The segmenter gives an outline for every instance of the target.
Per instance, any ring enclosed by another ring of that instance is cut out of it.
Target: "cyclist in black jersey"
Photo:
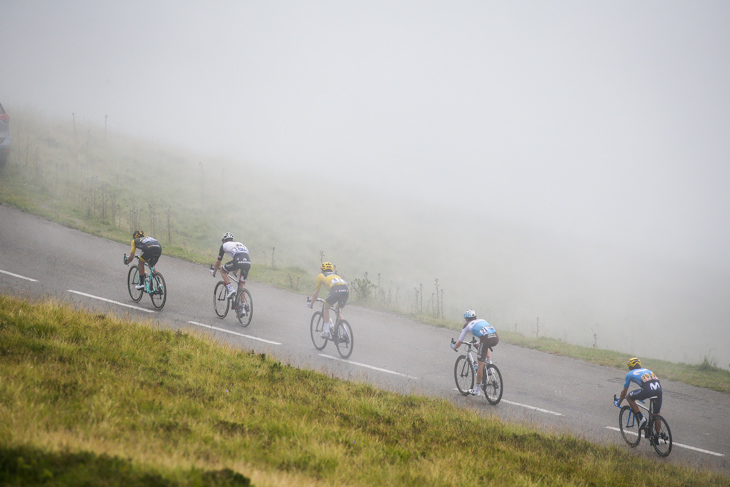
[[[162,248],[159,242],[155,239],[145,235],[142,230],[136,230],[133,234],[133,238],[131,245],[130,255],[124,259],[125,265],[129,264],[135,256],[136,249],[139,249],[142,253],[140,256],[140,265],[138,266],[139,282],[135,287],[138,289],[143,289],[146,275],[144,265],[145,261],[150,267],[154,267],[162,253]]]

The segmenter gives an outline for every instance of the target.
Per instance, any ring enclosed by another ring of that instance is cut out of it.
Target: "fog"
[[[458,294],[449,298],[453,307],[485,305],[491,318],[506,325],[533,323],[540,315],[548,334],[586,345],[596,327],[599,345],[671,360],[696,362],[709,352],[723,368],[730,365],[730,333],[726,330],[730,284],[730,160],[730,2],[590,2],[401,1],[397,2],[196,2],[22,1],[0,0],[0,100],[6,108],[30,106],[52,116],[71,117],[215,157],[227,157],[279,172],[284,177],[309,176],[322,182],[310,191],[323,202],[317,219],[356,190],[395,204],[387,223],[394,234],[420,236],[417,241],[400,240],[393,248],[408,253],[408,243],[434,258],[422,264],[424,276],[441,278]],[[348,201],[352,221],[358,219],[358,202]]]

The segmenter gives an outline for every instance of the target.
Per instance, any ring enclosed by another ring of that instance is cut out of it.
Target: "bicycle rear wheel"
[[[227,297],[228,289],[223,281],[219,281],[216,285],[214,292],[214,308],[216,315],[220,318],[225,318],[228,312],[230,304],[229,300]]]
[[[485,369],[485,373],[483,379],[483,388],[486,400],[491,404],[494,405],[498,404],[501,400],[503,392],[503,383],[501,373],[495,364],[486,364]]]
[[[310,327],[310,333],[312,341],[316,349],[320,350],[324,349],[327,343],[328,338],[322,338],[321,335],[324,330],[324,320],[321,311],[316,311],[313,315],[311,320]]]
[[[136,289],[136,286],[139,282],[139,274],[137,266],[133,266],[129,269],[128,276],[128,291],[131,298],[134,302],[138,302],[141,300],[144,289]]]
[[[242,326],[247,327],[251,322],[253,314],[253,306],[252,297],[248,289],[243,288],[239,295],[236,306],[236,315],[238,320]]]
[[[343,319],[338,321],[338,323],[335,327],[334,334],[334,341],[339,354],[345,359],[349,358],[353,351],[354,337],[351,327],[347,321]]]
[[[167,294],[166,289],[166,285],[163,276],[159,272],[155,271],[152,275],[150,282],[150,286],[151,290],[150,295],[153,305],[156,309],[160,310],[164,307],[166,300]]]
[[[672,449],[672,439],[671,430],[663,417],[659,415],[654,415],[650,431],[654,432],[654,437],[652,438],[651,443],[656,453],[663,457],[667,457],[670,453]],[[655,425],[658,420],[660,423],[660,431],[656,432]]]
[[[619,425],[622,436],[626,443],[633,448],[639,444],[641,437],[639,429],[639,423],[635,416],[631,410],[630,406],[626,405],[621,408],[619,416]]]
[[[473,388],[475,380],[473,368],[469,362],[466,355],[461,355],[456,359],[454,370],[454,375],[457,388],[462,395],[468,395],[470,390]]]

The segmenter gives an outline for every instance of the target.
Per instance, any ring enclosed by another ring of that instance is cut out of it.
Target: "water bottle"
[[[475,374],[476,373],[478,373],[478,363],[476,360],[474,363],[473,361],[473,366]]]

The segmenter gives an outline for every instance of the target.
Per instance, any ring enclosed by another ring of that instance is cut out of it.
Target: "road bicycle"
[[[317,350],[323,350],[326,346],[328,341],[332,341],[335,345],[340,356],[345,359],[349,358],[353,351],[354,337],[350,324],[344,319],[340,319],[340,305],[339,300],[334,306],[330,306],[330,318],[334,312],[335,322],[330,328],[330,332],[329,337],[322,337],[325,328],[324,317],[324,306],[328,305],[325,300],[318,298],[317,301],[322,303],[322,311],[315,311],[311,318],[310,329],[311,338],[314,345]],[[308,305],[312,302],[308,296],[307,301]]]
[[[459,356],[456,360],[454,370],[454,375],[457,388],[462,395],[469,395],[474,386],[477,373],[478,360],[475,356],[478,350],[480,343],[475,339],[470,342],[462,343],[467,346],[466,354]],[[487,362],[482,378],[482,383],[480,386],[488,403],[494,405],[498,404],[501,400],[503,392],[503,383],[501,373],[496,365]],[[456,343],[454,339],[450,340],[452,345]]]
[[[639,427],[639,422],[629,405],[624,405],[619,412],[619,425],[621,434],[626,443],[633,448],[639,444],[642,431],[658,455],[665,457],[669,455],[672,449],[672,439],[671,430],[665,418],[658,414],[654,414],[655,397],[651,397],[649,407],[645,406],[645,401],[637,401],[635,404],[646,411],[645,416],[647,420],[643,426]],[[617,398],[614,394],[614,405],[617,401]]]
[[[155,270],[154,266],[150,267],[148,263],[140,260],[139,256],[134,256],[139,260],[138,265],[133,266],[129,269],[127,282],[129,295],[134,302],[139,302],[145,292],[150,296],[153,306],[160,311],[165,305],[167,294],[165,281],[161,273]],[[135,289],[139,282],[139,264],[147,268],[145,275],[144,289]],[[124,263],[128,262],[126,253],[124,256]]]
[[[232,273],[227,274],[231,280],[236,283],[237,289],[235,294],[229,298],[226,284],[222,280],[217,283],[214,289],[214,309],[217,316],[222,319],[226,317],[230,308],[236,312],[236,317],[241,325],[246,327],[251,323],[253,314],[253,302],[251,294],[249,290],[241,285],[241,279]],[[213,265],[210,266],[211,272],[214,268]]]

